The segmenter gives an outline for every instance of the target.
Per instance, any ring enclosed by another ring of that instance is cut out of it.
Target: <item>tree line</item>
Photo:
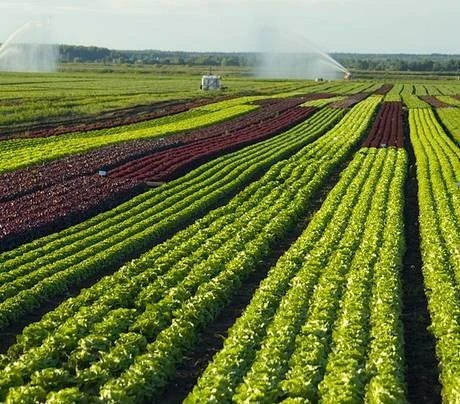
[[[195,52],[148,50],[116,50],[92,46],[82,46],[60,45],[60,62],[65,63],[86,63],[168,65],[213,66],[231,66],[252,67],[258,64],[262,54],[241,52],[230,53],[226,52]],[[431,54],[427,55],[405,54],[364,54],[342,53],[331,53],[332,57],[351,70],[374,71],[438,72],[460,73],[460,55]]]

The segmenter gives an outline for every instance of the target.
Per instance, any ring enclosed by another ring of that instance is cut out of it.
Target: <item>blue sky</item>
[[[0,41],[4,41],[15,29],[34,18],[51,17],[53,22],[54,38],[58,43],[93,45],[122,49],[162,49],[210,51],[247,51],[258,50],[260,27],[269,27],[299,42],[306,38],[328,52],[338,51],[388,53],[460,53],[460,0],[247,0],[13,0],[0,0]]]

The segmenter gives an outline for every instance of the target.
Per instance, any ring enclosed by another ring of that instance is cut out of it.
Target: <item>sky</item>
[[[116,49],[148,49],[202,51],[258,51],[264,45],[260,33],[271,29],[301,47],[303,42],[313,43],[319,48],[327,52],[392,53],[460,53],[460,0],[211,0],[0,0],[0,42],[4,41],[20,26],[36,18],[51,18],[54,41],[58,43],[101,46]]]

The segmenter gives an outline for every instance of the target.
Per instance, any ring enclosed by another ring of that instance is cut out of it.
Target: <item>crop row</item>
[[[374,94],[379,95],[385,95],[393,89],[394,85],[389,83],[385,84],[383,84],[378,90],[374,91]]]
[[[392,88],[385,96],[384,101],[401,101],[401,95],[400,97],[401,92],[404,87],[404,85],[402,84],[395,84]]]
[[[446,101],[448,103],[455,106],[460,107],[460,95],[456,95],[454,96],[449,96],[441,97],[441,99]]]
[[[295,92],[291,94],[278,94],[271,97],[258,99],[253,101],[254,104],[256,104],[267,107],[269,106],[273,106],[283,101],[287,104],[291,103],[291,106],[303,105],[307,102],[323,101],[328,100],[335,97],[335,95],[331,93],[324,93],[318,92],[305,94],[302,92]]]
[[[403,358],[399,276],[404,249],[402,207],[403,203],[403,187],[407,163],[404,150],[388,149],[361,149],[300,237],[280,259],[259,287],[247,308],[229,331],[222,350],[217,353],[200,378],[185,403],[250,402],[279,402],[285,399],[295,399],[301,402],[357,402],[364,396],[368,402],[401,402],[404,396]]]
[[[109,178],[130,178],[142,181],[164,181],[176,177],[178,172],[183,172],[189,166],[210,158],[222,152],[253,143],[264,139],[286,130],[304,120],[316,110],[312,108],[296,107],[287,111],[279,113],[272,117],[234,129],[230,127],[220,134],[180,146],[131,161],[109,171]]]
[[[402,106],[401,102],[384,102],[377,116],[369,135],[364,144],[365,147],[387,147],[391,146],[400,147],[404,147],[403,115]]]
[[[429,109],[431,108],[430,104],[427,103],[417,96],[413,94],[402,94],[402,99],[406,107],[410,109],[419,108],[425,108]]]
[[[208,108],[206,113],[166,124],[140,129],[127,130],[122,132],[107,130],[109,134],[104,134],[104,131],[86,132],[82,134],[71,134],[44,138],[26,139],[13,139],[0,142],[0,151],[3,157],[0,163],[0,173],[6,172],[75,154],[89,151],[104,146],[140,139],[150,139],[170,135],[178,132],[190,130],[209,125],[241,115],[258,108],[256,105],[246,105],[247,99],[243,97],[235,100],[224,101],[216,104],[215,108],[210,107],[214,104],[201,108]]]
[[[37,166],[29,167],[0,175],[0,202],[12,199],[62,183],[80,176],[92,175],[102,168],[109,169],[125,163],[130,160],[167,149],[224,133],[228,130],[235,130],[244,128],[244,126],[260,122],[299,104],[299,99],[293,100],[272,100],[270,105],[249,113],[243,117],[237,117],[224,122],[218,123],[206,128],[166,137],[149,140],[136,140],[99,148],[92,151],[71,156]],[[215,105],[210,105],[206,108],[214,109]],[[115,128],[114,134],[118,133],[119,128]],[[152,120],[149,127],[153,126]],[[101,135],[105,132],[100,130]]]
[[[309,205],[313,196],[326,181],[333,170],[349,156],[366,129],[380,100],[375,96],[356,106],[335,128],[288,159],[275,164],[261,179],[253,183],[237,195],[227,204],[211,212],[200,220],[121,269],[50,312],[39,322],[28,327],[4,357],[0,378],[1,395],[12,401],[31,400],[41,401],[69,394],[74,399],[100,399],[105,402],[138,402],[156,395],[165,384],[179,362],[196,341],[199,331],[209,324],[238,289],[245,277],[266,259],[271,249],[286,236]]]
[[[443,399],[452,403],[460,401],[460,385],[459,381],[460,355],[460,287],[460,149],[444,133],[431,110],[409,110],[410,136],[414,149],[417,166],[418,196],[420,212],[419,214],[424,283],[431,320],[430,329],[436,340],[436,352],[438,356]]]
[[[451,136],[456,143],[460,145],[460,108],[445,108],[437,110],[437,114],[442,122],[448,130]]]
[[[179,229],[207,212],[248,184],[258,175],[262,174],[274,163],[288,156],[319,136],[343,114],[338,111],[324,110],[303,123],[281,135],[210,162],[175,181],[166,184],[159,189],[146,192],[113,209],[65,230],[23,245],[0,256],[0,328],[4,328],[7,324],[40,305],[50,297],[62,293],[71,285],[78,285],[84,280],[108,268],[112,268],[139,254]]]
[[[124,163],[130,159],[138,157],[156,151],[160,151],[183,143],[174,136],[162,139],[148,140],[142,140],[113,145],[94,150],[87,153],[79,154],[39,165],[17,170],[16,171],[0,174],[0,202],[10,201],[38,191],[42,191],[75,179],[79,177],[89,176],[97,173],[98,169]]]
[[[329,107],[334,108],[350,108],[368,97],[370,93],[358,93],[347,97],[343,100],[339,100],[329,104]]]
[[[88,116],[76,118],[62,118],[55,121],[51,120],[41,124],[30,125],[26,127],[15,127],[0,134],[0,140],[16,138],[27,138],[55,136],[70,133],[104,129],[120,126],[130,125],[140,122],[177,114],[211,103],[216,102],[216,99],[207,98],[209,99],[187,100],[177,100],[162,102],[158,102],[145,106],[132,107],[120,109],[97,115],[88,117]]]
[[[301,106],[308,107],[315,107],[320,108],[328,105],[334,102],[344,100],[346,96],[332,96],[334,97],[324,98],[320,99],[310,100],[302,104],[301,105]]]
[[[3,214],[0,220],[0,238],[3,250],[12,245],[32,239],[51,230],[57,230],[83,220],[92,214],[100,212],[106,207],[112,207],[142,190],[141,181],[148,180],[165,180],[177,175],[177,171],[190,171],[190,164],[202,163],[208,159],[224,151],[228,152],[277,134],[292,127],[314,112],[313,108],[291,108],[303,100],[296,99],[272,102],[270,106],[265,107],[238,119],[194,132],[181,136],[185,144],[178,145],[174,148],[166,148],[122,166],[107,178],[102,178],[97,175],[87,176],[81,175],[66,181],[61,177],[70,176],[70,173],[54,173],[54,180],[62,179],[59,183],[52,186],[0,204]],[[75,172],[76,166],[71,166],[69,172]]]
[[[110,180],[97,176],[82,176],[70,180],[58,185],[6,202],[0,202],[0,209],[2,213],[0,220],[0,251],[5,251],[23,243],[30,241],[42,235],[52,233],[80,222],[105,210],[111,209],[145,190],[145,185],[131,179],[116,179]]]
[[[449,104],[445,102],[440,100],[438,97],[426,95],[427,96],[421,96],[420,98],[424,101],[430,105],[435,108],[446,108],[451,106]]]

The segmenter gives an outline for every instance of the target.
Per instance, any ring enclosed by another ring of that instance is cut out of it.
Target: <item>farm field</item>
[[[261,80],[228,75],[225,91],[203,92],[197,88],[197,77],[181,73],[157,75],[117,71],[112,73],[67,71],[53,74],[0,73],[0,403],[276,403],[455,403],[460,401],[460,86],[456,80],[360,81]]]

